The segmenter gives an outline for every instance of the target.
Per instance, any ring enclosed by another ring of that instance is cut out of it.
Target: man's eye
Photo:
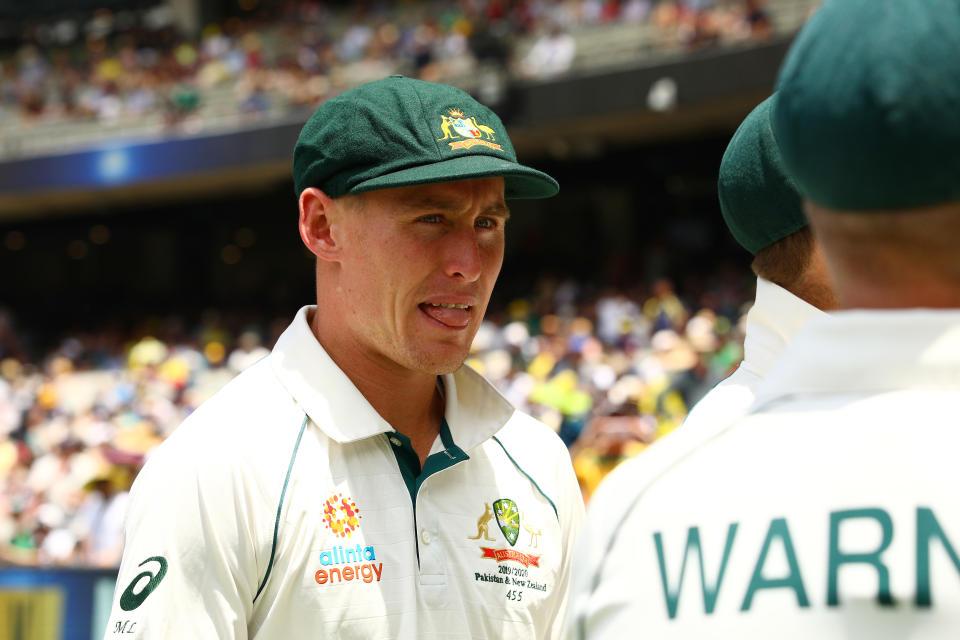
[[[422,216],[417,219],[422,222],[433,223],[437,223],[441,222],[442,217],[438,214]]]
[[[482,228],[496,228],[497,224],[496,220],[489,218],[477,218],[475,225]]]

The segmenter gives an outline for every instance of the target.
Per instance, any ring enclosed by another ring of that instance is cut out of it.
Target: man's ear
[[[309,251],[322,260],[331,261],[337,261],[341,250],[338,235],[334,229],[334,224],[337,206],[332,198],[319,189],[311,187],[302,191],[299,200],[299,229],[302,240]]]

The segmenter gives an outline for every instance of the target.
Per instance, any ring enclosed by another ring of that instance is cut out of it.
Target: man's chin
[[[433,375],[443,375],[455,372],[461,367],[469,354],[469,348],[447,348],[420,352],[415,355],[416,364],[416,368],[425,373]]]
[[[460,358],[460,359],[453,361],[436,362],[425,368],[425,372],[439,376],[453,373],[462,367],[466,358]]]

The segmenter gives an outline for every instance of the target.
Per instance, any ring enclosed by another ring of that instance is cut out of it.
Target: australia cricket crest
[[[493,504],[495,516],[500,529],[511,546],[515,544],[519,536],[520,524],[520,514],[516,504],[513,500],[507,499],[498,499]]]
[[[445,114],[441,114],[440,128],[444,136],[437,141],[453,140],[449,144],[451,150],[462,149],[468,149],[477,145],[481,145],[498,150],[502,150],[502,145],[496,144],[495,130],[478,122],[475,117],[469,116],[457,109],[451,109]]]
[[[473,120],[463,117],[450,117],[449,120],[450,124],[456,133],[465,138],[480,138],[482,134],[477,125],[474,124]]]

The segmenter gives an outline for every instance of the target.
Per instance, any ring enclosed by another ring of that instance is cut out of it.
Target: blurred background
[[[608,471],[677,426],[700,396],[736,367],[742,356],[742,324],[755,292],[749,257],[725,230],[716,196],[716,173],[728,139],[744,116],[772,91],[777,69],[793,36],[818,4],[816,0],[492,0],[369,2],[293,0],[0,0],[0,639],[101,638],[122,548],[122,523],[129,487],[146,457],[198,404],[267,352],[300,307],[313,301],[313,258],[300,243],[291,173],[292,149],[300,128],[319,103],[357,84],[396,73],[460,86],[502,115],[521,160],[557,177],[562,194],[548,201],[512,201],[504,269],[469,361],[518,406],[554,427],[568,445],[586,499]]]

